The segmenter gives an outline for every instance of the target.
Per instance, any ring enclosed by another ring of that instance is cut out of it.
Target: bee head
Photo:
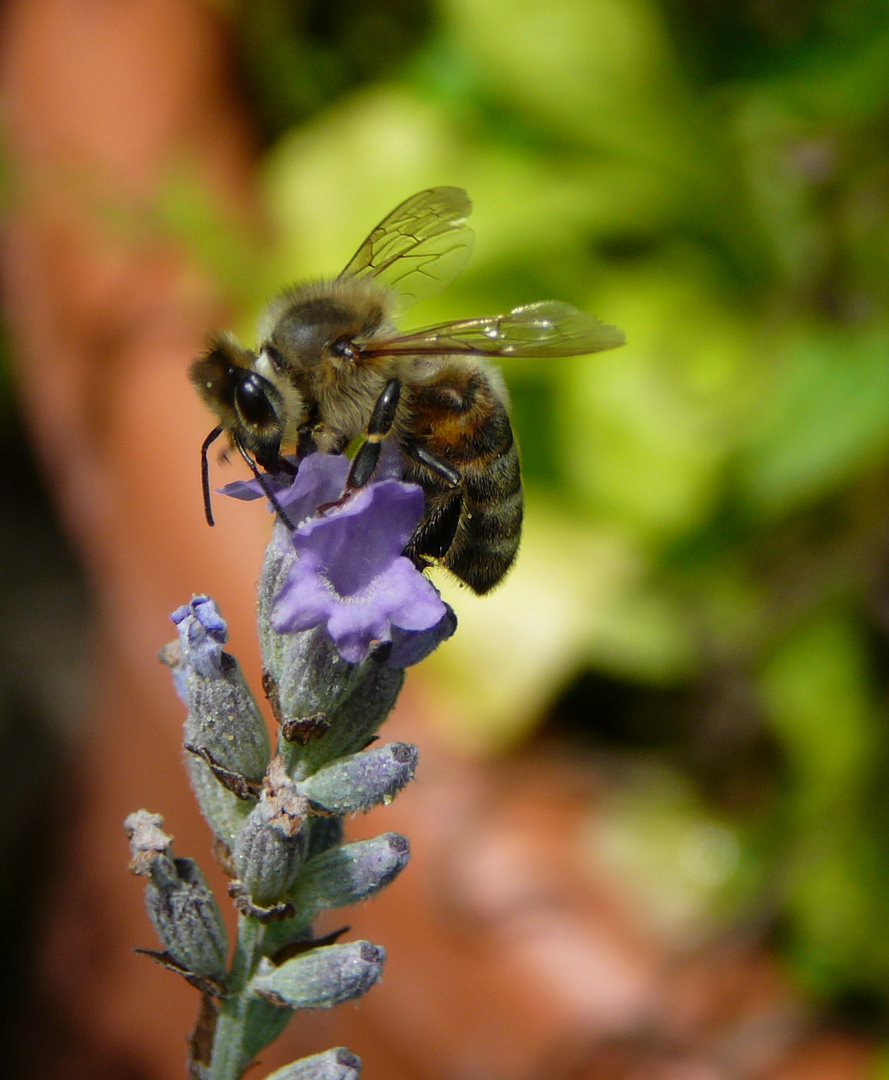
[[[244,449],[251,453],[265,467],[273,467],[278,458],[285,425],[283,417],[284,405],[282,395],[273,384],[254,368],[256,356],[229,337],[221,337],[212,340],[206,352],[192,364],[189,374],[190,379],[209,408],[218,416],[221,426]]]

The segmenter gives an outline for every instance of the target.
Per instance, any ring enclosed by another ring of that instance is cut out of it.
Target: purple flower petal
[[[253,479],[248,481],[242,480],[233,481],[220,488],[216,489],[216,493],[244,501],[250,501],[266,497],[257,480]]]
[[[292,566],[280,591],[276,596],[270,619],[273,629],[280,633],[290,633],[311,629],[326,621],[338,599],[318,572],[318,567],[307,560],[297,560]]]
[[[275,602],[271,620],[273,628],[279,632],[293,632],[310,629],[324,622],[342,657],[353,663],[365,660],[373,643],[392,641],[393,628],[415,633],[437,628],[449,611],[432,585],[407,559],[399,555],[378,573],[368,578],[359,590],[345,597],[335,589],[317,560],[311,557],[297,560]]]
[[[297,554],[271,609],[271,625],[277,633],[296,633],[324,625],[343,658],[352,664],[365,661],[376,644],[392,644],[385,663],[389,666],[405,666],[419,661],[453,633],[457,622],[452,610],[442,601],[436,589],[402,553],[423,516],[425,499],[419,486],[402,483],[403,463],[396,441],[386,439],[373,482],[340,501],[350,466],[344,455],[313,454],[302,460],[292,483],[282,476],[265,478],[296,530],[276,529],[274,545]],[[228,484],[223,493],[244,499],[260,498],[264,494],[257,480]],[[318,506],[337,504],[318,515]]]
[[[392,560],[399,557],[422,516],[424,501],[422,491],[416,486],[390,480],[363,488],[354,494],[341,506],[324,516],[311,519],[298,529],[294,537],[294,544],[299,558],[314,557],[324,568],[333,588],[342,596],[350,596],[383,571]]]
[[[392,642],[396,629],[402,634],[395,657],[421,658],[452,631],[448,611],[434,587],[401,552],[424,514],[424,498],[421,489],[390,478],[355,492],[340,506],[305,522],[291,537],[298,557],[275,601],[270,621],[277,632],[296,632],[324,624],[342,657],[353,664],[365,660],[374,644]],[[428,634],[424,640],[408,640],[409,635]]]
[[[299,462],[295,478],[283,473],[276,476],[268,473],[264,473],[264,481],[274,493],[279,505],[286,510],[293,524],[298,524],[313,515],[319,505],[336,501],[342,493],[349,468],[349,461],[345,456],[314,453]],[[241,480],[231,482],[219,490],[220,494],[247,501],[265,498],[267,494],[256,478],[247,481]],[[289,463],[296,465],[296,458],[286,458]]]
[[[445,614],[446,606],[434,586],[416,568],[410,560],[403,556],[395,560],[384,574],[379,576],[366,591],[368,599],[385,605],[389,618],[393,625],[407,631],[423,631],[435,626]]]
[[[313,453],[301,461],[295,478],[291,484],[276,492],[279,501],[293,523],[298,524],[313,516],[319,505],[336,501],[342,494],[350,464],[344,455]]]
[[[445,613],[439,623],[427,630],[418,632],[406,630],[394,625],[392,631],[392,649],[385,661],[386,666],[397,667],[407,667],[420,662],[456,631],[457,618],[452,608],[445,603]]]
[[[341,656],[350,663],[360,663],[367,659],[373,645],[390,641],[390,625],[381,613],[371,610],[358,611],[335,608],[327,622],[327,630]]]

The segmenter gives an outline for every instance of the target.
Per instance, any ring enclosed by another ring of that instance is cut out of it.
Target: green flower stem
[[[261,954],[260,950],[263,934],[263,927],[257,919],[242,915],[238,919],[238,937],[230,974],[228,995],[221,1001],[215,1034],[211,1063],[206,1075],[206,1080],[239,1080],[249,1062],[250,1055],[246,1050],[246,1024],[249,1002],[246,989]]]

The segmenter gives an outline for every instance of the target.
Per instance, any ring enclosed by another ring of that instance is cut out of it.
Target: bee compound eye
[[[260,376],[252,372],[238,383],[235,392],[235,402],[239,416],[244,424],[250,428],[259,429],[277,425],[278,418],[270,396],[271,386]]]

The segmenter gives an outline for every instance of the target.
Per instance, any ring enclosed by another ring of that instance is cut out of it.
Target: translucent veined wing
[[[466,220],[471,211],[471,202],[464,189],[453,187],[438,187],[420,192],[403,202],[374,229],[342,272],[341,277],[372,278],[402,297],[403,306],[438,294],[453,281],[466,266],[473,249],[474,235]]]
[[[554,301],[544,301],[513,309],[509,314],[444,323],[401,334],[388,340],[375,341],[361,348],[366,355],[468,355],[530,357],[553,357],[583,355],[620,346],[625,343],[625,335],[618,328],[604,324],[591,315],[565,303]]]

